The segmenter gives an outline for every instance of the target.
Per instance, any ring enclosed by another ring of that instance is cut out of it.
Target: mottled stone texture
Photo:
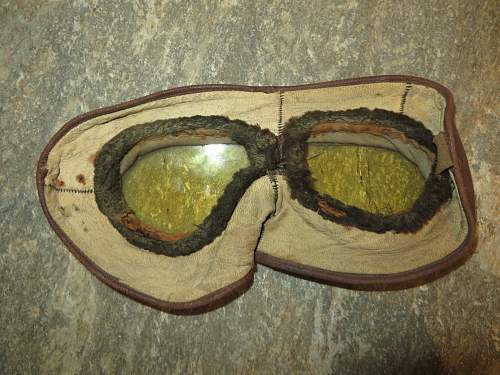
[[[290,2],[286,1],[202,2],[3,0],[0,5],[0,216],[0,373],[87,374],[110,373],[216,373],[397,374],[408,373],[500,374],[500,320],[499,191],[500,177],[499,90],[499,4],[497,0],[471,1],[346,1]],[[37,200],[34,181],[36,160],[44,144],[64,122],[82,112],[174,86],[198,83],[296,84],[359,76],[391,73],[414,74],[439,81],[451,88],[457,101],[457,123],[470,159],[477,194],[480,234],[478,252],[464,267],[437,281],[419,288],[389,293],[348,291],[299,280],[259,267],[254,287],[237,301],[217,311],[194,317],[179,317],[159,312],[127,299],[97,281],[69,253],[46,223]]]

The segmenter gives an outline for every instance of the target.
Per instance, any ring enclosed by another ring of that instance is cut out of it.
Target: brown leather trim
[[[472,252],[467,252],[462,256],[458,258],[447,258],[455,252],[444,258],[438,261],[414,270],[392,274],[361,274],[338,272],[330,271],[315,267],[303,265],[292,261],[287,261],[270,255],[263,252],[256,252],[255,258],[257,263],[290,275],[307,280],[348,289],[370,291],[383,291],[398,290],[415,287],[435,280],[445,275],[463,264],[472,254]]]
[[[399,75],[388,75],[347,79],[313,84],[289,86],[250,86],[217,84],[180,87],[163,91],[115,105],[95,110],[78,116],[69,121],[52,137],[43,150],[38,161],[36,176],[37,189],[42,209],[52,228],[75,257],[102,282],[131,298],[152,307],[168,312],[180,314],[193,314],[211,310],[221,306],[245,292],[253,282],[253,270],[240,280],[194,301],[183,303],[173,303],[159,300],[127,286],[92,262],[67,236],[50,215],[45,198],[45,187],[44,180],[47,173],[47,158],[54,145],[68,132],[83,122],[98,116],[111,113],[157,100],[175,96],[211,91],[228,91],[232,90],[269,93],[363,84],[389,82],[413,83],[433,88],[442,94],[446,99],[447,104],[445,112],[444,124],[454,165],[452,169],[468,223],[468,233],[462,244],[453,252],[443,259],[413,271],[390,275],[362,275],[333,272],[300,265],[273,257],[261,252],[256,252],[256,262],[283,272],[333,285],[356,289],[397,289],[432,280],[452,270],[467,260],[474,250],[477,240],[477,223],[472,179],[463,147],[454,123],[454,107],[452,94],[447,88],[435,82],[423,78]]]

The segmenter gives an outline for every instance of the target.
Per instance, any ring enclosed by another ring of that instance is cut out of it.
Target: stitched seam
[[[59,188],[52,185],[45,185],[45,186],[50,188],[59,192],[65,192],[81,194],[90,194],[94,192],[94,190],[92,189],[83,189],[85,190],[70,188]]]
[[[279,91],[279,99],[278,118],[278,136],[282,134],[284,129],[283,120],[283,107],[284,97],[284,93],[283,91]]]
[[[277,180],[277,175],[283,175],[284,171],[283,165],[281,161],[283,156],[281,141],[278,145],[279,149],[279,153],[280,161],[276,169],[267,171],[267,175],[271,184],[273,191],[274,204],[275,208],[273,214],[274,216],[276,213],[276,209],[279,198],[279,184]],[[278,122],[277,126],[278,134],[278,140],[282,137],[284,131],[283,116],[284,91],[279,91],[278,114]]]
[[[278,137],[281,138],[284,136],[284,132],[285,132],[283,120],[284,118],[283,114],[284,112],[283,108],[284,106],[284,91],[279,91],[279,97],[278,120]],[[279,175],[283,175],[284,174],[283,151],[282,147],[282,143],[280,140],[279,145],[279,154],[280,160],[278,165],[277,168],[274,173]]]
[[[399,111],[402,115],[404,112],[405,106],[407,98],[409,92],[412,87],[412,84],[410,83],[406,83],[405,89],[402,95],[401,100],[400,107],[400,111]]]
[[[269,171],[268,170],[267,175],[270,181],[272,189],[273,189],[273,196],[275,208],[274,214],[276,211],[276,205],[278,201],[279,197],[279,185],[275,173],[274,175],[274,171]]]

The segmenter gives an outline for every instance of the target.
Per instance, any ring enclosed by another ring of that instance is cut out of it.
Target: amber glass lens
[[[324,143],[311,143],[308,147],[308,160],[309,168],[312,174],[314,189],[320,193],[330,195],[346,204],[360,208],[373,213],[385,215],[393,214],[410,209],[422,191],[424,184],[424,178],[416,165],[397,152],[381,148],[352,145],[339,145]]]
[[[228,144],[212,144],[200,146],[179,146],[164,148],[147,154],[139,158],[123,176],[122,189],[126,202],[143,224],[166,233],[187,233],[192,231],[208,216],[227,185],[232,179],[235,172],[250,165],[247,156],[244,146]]]

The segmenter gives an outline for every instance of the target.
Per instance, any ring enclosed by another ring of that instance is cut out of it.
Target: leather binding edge
[[[448,136],[449,148],[454,165],[451,170],[455,179],[459,195],[468,222],[468,233],[460,246],[447,256],[426,266],[408,272],[386,275],[362,275],[327,271],[279,259],[258,251],[255,254],[256,263],[268,266],[279,271],[310,280],[351,289],[366,290],[390,290],[411,287],[431,281],[455,269],[471,257],[477,243],[478,234],[474,192],[471,175],[464,149],[457,131],[454,120],[455,110],[452,93],[447,88],[436,82],[420,77],[400,75],[386,75],[355,78],[311,84],[288,86],[251,86],[218,84],[185,86],[157,92],[141,98],[102,108],[79,115],[68,122],[53,135],[42,151],[37,164],[36,177],[37,191],[43,212],[52,228],[72,254],[93,274],[106,285],[131,298],[151,307],[167,312],[185,315],[201,313],[213,310],[233,300],[249,289],[253,282],[254,269],[238,281],[196,300],[183,303],[174,303],[160,300],[138,291],[123,283],[99,267],[68,237],[51,216],[46,203],[44,179],[47,173],[47,158],[54,145],[68,132],[83,122],[95,117],[111,113],[157,100],[175,96],[212,91],[227,91],[236,90],[240,91],[270,93],[386,82],[416,84],[432,88],[439,92],[446,100],[444,123],[445,130]]]

